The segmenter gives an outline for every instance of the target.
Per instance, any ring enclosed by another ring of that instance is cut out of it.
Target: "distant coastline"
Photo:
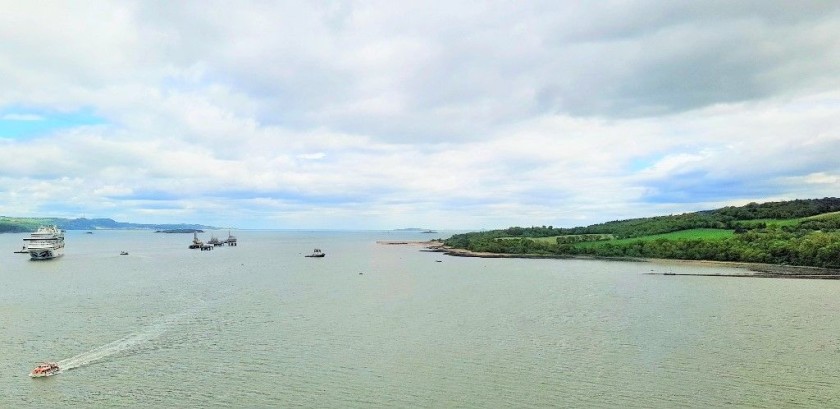
[[[16,217],[0,216],[0,233],[23,233],[36,231],[39,226],[44,225],[56,225],[63,230],[162,230],[217,230],[218,228],[211,226],[196,224],[141,224],[135,223],[119,222],[109,218],[97,218],[93,219],[81,218],[72,219],[62,218],[24,217]]]
[[[383,245],[402,245],[423,247],[422,251],[442,253],[449,256],[460,257],[492,258],[535,259],[551,259],[592,260],[649,263],[653,266],[658,266],[659,270],[653,268],[649,274],[657,275],[680,276],[737,277],[752,278],[784,278],[807,279],[823,279],[840,280],[840,270],[836,269],[804,266],[779,265],[759,263],[735,262],[704,260],[692,260],[622,257],[603,257],[572,255],[515,254],[480,252],[454,248],[447,246],[439,241],[377,241]],[[677,266],[725,267],[746,270],[743,274],[693,273],[676,273],[668,268]]]

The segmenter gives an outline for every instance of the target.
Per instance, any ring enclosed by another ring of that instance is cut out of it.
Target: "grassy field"
[[[782,219],[765,219],[743,220],[738,220],[737,222],[745,226],[752,226],[761,223],[763,223],[768,226],[774,225],[778,227],[790,226],[794,226],[805,220],[810,220],[829,219],[840,218],[840,212],[831,212],[802,218]]]
[[[805,220],[824,219],[831,219],[840,218],[840,212],[832,212],[830,213],[825,213],[800,219],[798,220]]]
[[[758,224],[763,223],[768,226],[775,225],[779,227],[788,226],[794,226],[798,224],[804,218],[794,218],[792,219],[762,219],[746,220],[742,220],[736,221],[740,224],[744,226],[753,226]],[[817,215],[812,217],[818,217]]]
[[[734,234],[732,230],[714,229],[689,229],[675,232],[645,236],[635,238],[595,242],[575,243],[575,247],[583,248],[587,247],[596,246],[604,243],[619,244],[623,244],[641,240],[644,241],[650,241],[659,239],[676,240],[698,239],[707,240],[711,240],[730,237]]]

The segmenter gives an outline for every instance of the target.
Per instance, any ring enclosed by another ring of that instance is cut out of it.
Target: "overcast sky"
[[[388,229],[406,227],[473,229],[539,225],[570,226],[766,201],[840,196],[840,7],[834,1],[427,1],[136,1],[53,2],[0,0],[0,216],[108,217],[135,223],[197,223],[245,228]]]

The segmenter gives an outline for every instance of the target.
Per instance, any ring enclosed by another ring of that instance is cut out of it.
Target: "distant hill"
[[[56,225],[60,228],[66,230],[95,230],[99,229],[116,230],[163,230],[186,229],[216,229],[216,227],[197,224],[141,224],[122,222],[118,222],[109,218],[98,218],[94,219],[80,218],[75,219],[57,218],[24,218],[0,216],[0,233],[7,232],[31,232],[36,230],[40,225]]]

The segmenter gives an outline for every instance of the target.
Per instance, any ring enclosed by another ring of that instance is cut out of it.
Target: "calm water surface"
[[[0,234],[0,407],[66,406],[81,407],[500,407],[836,407],[840,405],[840,283],[828,281],[665,276],[646,273],[677,269],[652,264],[590,261],[455,258],[418,251],[417,247],[377,245],[375,240],[428,239],[419,233],[239,231],[240,246],[205,252],[186,249],[192,235],[126,231],[99,231],[91,235],[70,231],[64,258],[36,263],[13,251],[20,248],[24,234]],[[56,376],[34,380],[26,376],[37,361],[56,360],[69,369]],[[317,246],[328,254],[323,260],[302,257]],[[687,271],[721,272],[721,268],[679,267]]]

